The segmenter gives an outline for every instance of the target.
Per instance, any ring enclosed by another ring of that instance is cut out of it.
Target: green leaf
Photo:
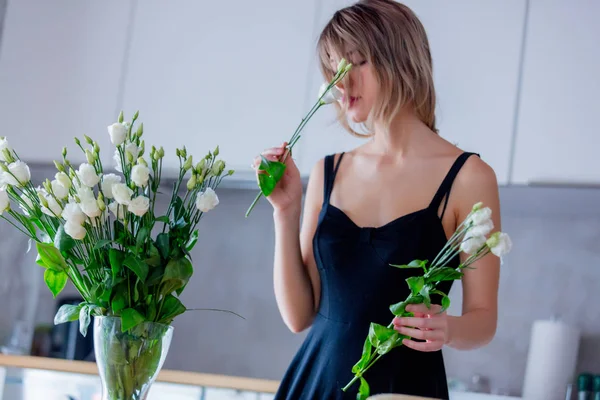
[[[150,287],[161,283],[164,274],[165,268],[166,267],[161,266],[157,266],[152,268],[145,283],[146,286]]]
[[[258,174],[258,181],[259,187],[261,190],[264,196],[269,196],[273,191],[277,183],[273,177],[269,175],[265,174]]]
[[[110,244],[114,241],[106,239],[101,239],[103,240],[99,240],[94,246],[93,249],[96,250],[103,248],[109,244]]]
[[[177,196],[174,203],[174,220],[176,221],[183,217],[184,213],[185,213],[185,209],[183,201],[181,197]]]
[[[445,293],[441,291],[436,289],[431,291],[431,294],[436,294],[441,296],[441,304],[442,308],[441,312],[443,312],[447,310],[450,306],[451,302],[449,296]]]
[[[462,278],[463,273],[452,268],[448,267],[444,267],[440,268],[431,269],[428,274],[424,275],[427,283],[433,282],[450,281],[456,280]]]
[[[80,332],[84,337],[87,335],[87,331],[91,320],[90,315],[91,309],[89,305],[85,305],[80,309],[79,320],[80,324],[79,328]]]
[[[421,290],[423,287],[425,283],[424,277],[422,276],[413,276],[406,279],[406,280],[413,295],[417,295]]]
[[[147,319],[150,321],[154,321],[156,317],[156,312],[157,312],[156,308],[156,304],[154,301],[150,300],[147,307]],[[152,299],[152,295],[148,296]]]
[[[137,275],[141,282],[145,282],[148,274],[149,269],[148,265],[135,256],[130,255],[124,260],[124,265]]]
[[[145,321],[145,317],[136,310],[132,308],[126,308],[121,313],[121,324],[122,332],[125,332],[134,327]]]
[[[113,298],[111,304],[111,306],[113,313],[117,314],[124,309],[126,304],[125,291],[127,290],[126,286],[120,286],[121,290],[117,290],[114,297]]]
[[[171,259],[167,265],[162,279],[163,287],[161,294],[166,295],[183,287],[186,285],[193,273],[193,266],[187,258]]]
[[[169,235],[166,233],[162,233],[157,236],[156,242],[156,246],[160,253],[163,259],[167,259],[169,254]]]
[[[67,304],[63,304],[59,309],[55,315],[54,320],[54,324],[57,325],[63,323],[74,321],[78,319],[80,310],[82,308],[82,304],[77,305]]]
[[[422,268],[422,261],[420,260],[414,260],[409,263],[409,264],[405,265],[401,265],[391,264],[389,265],[396,268],[404,269],[415,268]]]
[[[158,250],[154,244],[151,244],[150,247],[149,253],[149,257],[144,260],[144,262],[150,266],[156,267],[161,265],[161,259],[160,254]]]
[[[76,244],[75,240],[70,237],[64,230],[64,226],[62,224],[58,230],[55,236],[54,241],[54,245],[59,251],[63,252],[67,252],[77,245]]]
[[[41,258],[41,257],[38,252],[36,259],[36,263],[40,266],[44,268],[48,268],[48,267]]]
[[[68,268],[65,260],[58,249],[51,244],[36,242],[36,248],[40,257],[43,262],[48,268],[58,272],[66,270]]]
[[[378,347],[382,343],[386,342],[396,331],[394,329],[375,323],[371,323],[369,331],[369,339],[373,347]]]
[[[423,302],[423,296],[419,295],[415,295],[417,296],[410,296],[407,300],[394,304],[390,307],[390,311],[396,316],[404,316],[408,313],[406,313],[405,308],[408,304],[419,304]],[[412,314],[413,313],[409,313],[407,314]]]
[[[394,348],[400,345],[401,344],[401,340],[400,336],[401,336],[397,331],[393,331],[393,332],[389,337],[389,338],[382,342],[379,347],[378,346],[377,352],[382,355],[386,354],[392,350]]]
[[[427,308],[431,308],[430,290],[428,285],[424,285],[419,294],[423,297],[423,302]]]
[[[122,268],[125,257],[125,253],[112,247],[109,251],[109,261],[111,266],[112,276],[113,280],[116,280]]]
[[[169,223],[169,217],[166,215],[162,215],[164,216],[160,216],[154,220],[158,222]]]
[[[270,162],[269,165],[267,172],[270,175],[274,178],[276,182],[280,181],[284,174],[286,169],[286,165],[284,163],[280,162]]]
[[[136,241],[136,248],[139,250],[145,243],[150,233],[150,229],[147,228],[147,227],[143,227],[138,231]]]
[[[368,363],[372,353],[372,345],[369,337],[367,337],[364,342],[362,355],[360,360],[354,365],[352,369],[352,373],[357,373],[362,370],[366,367]]]
[[[188,252],[191,251],[197,242],[199,237],[199,231],[197,230],[195,230],[191,235],[185,247]]]
[[[165,298],[161,311],[159,318],[159,322],[166,323],[170,323],[176,316],[181,314],[185,312],[186,308],[179,299],[169,294]]]
[[[49,268],[44,271],[44,280],[46,284],[52,293],[55,299],[59,293],[63,290],[67,282],[68,277],[65,271],[56,271]]]
[[[366,380],[362,375],[360,378],[360,383],[359,390],[357,396],[357,400],[367,400],[370,395],[370,388]]]

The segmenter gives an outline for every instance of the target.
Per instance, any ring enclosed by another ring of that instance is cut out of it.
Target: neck
[[[403,110],[396,115],[389,127],[385,127],[380,124],[375,124],[374,135],[372,141],[373,150],[379,153],[386,154],[392,154],[402,157],[406,155],[412,148],[416,138],[423,137],[424,133],[430,129],[412,112]]]

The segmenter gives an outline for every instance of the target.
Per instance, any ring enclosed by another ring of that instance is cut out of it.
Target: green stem
[[[354,377],[342,390],[342,391],[346,392],[353,384],[363,376],[365,372],[373,366],[382,356],[382,354],[378,354],[378,356],[374,359],[372,359],[372,358],[375,353],[371,356],[371,359],[368,364],[366,368],[363,370],[357,373]]]

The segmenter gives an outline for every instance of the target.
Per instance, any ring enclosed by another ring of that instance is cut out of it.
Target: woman
[[[406,298],[409,292],[405,279],[416,271],[391,268],[389,263],[402,264],[415,259],[433,259],[474,205],[480,201],[492,209],[495,229],[500,229],[499,198],[495,173],[479,156],[464,152],[437,135],[434,112],[435,102],[430,51],[424,27],[409,8],[393,1],[381,0],[363,0],[336,13],[323,30],[318,43],[321,66],[325,80],[330,80],[342,56],[354,65],[339,87],[344,99],[338,105],[341,123],[355,135],[348,122],[363,125],[369,133],[365,144],[349,152],[327,156],[315,165],[310,175],[300,230],[302,189],[299,172],[292,158],[288,156],[286,175],[268,199],[274,208],[275,233],[274,283],[277,303],[283,319],[292,332],[311,329],[283,379],[276,399],[356,399],[357,385],[347,392],[340,390],[353,378],[352,367],[359,359],[370,322],[386,325],[393,319],[388,306]],[[448,391],[441,349],[445,346],[461,349],[472,349],[488,344],[496,330],[499,259],[488,255],[466,272],[462,280],[463,307],[461,316],[448,316],[435,304],[430,311],[422,305],[408,306],[415,317],[394,319],[395,330],[412,337],[379,360],[365,375],[371,387],[371,393],[399,393],[447,399]],[[280,159],[286,150],[285,144],[264,151],[263,155],[272,160]],[[450,281],[441,290],[450,291]],[[453,268],[459,265],[457,258],[452,261]]]

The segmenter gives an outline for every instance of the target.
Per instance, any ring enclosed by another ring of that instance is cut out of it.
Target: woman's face
[[[347,115],[350,120],[355,123],[362,123],[367,120],[374,105],[379,92],[379,86],[371,63],[364,57],[357,52],[351,52],[348,58],[348,62],[352,63],[352,67],[345,79],[338,83],[337,87],[342,91],[344,97],[342,101],[347,104],[348,110]],[[332,69],[336,69],[340,59],[336,57],[332,59]]]

